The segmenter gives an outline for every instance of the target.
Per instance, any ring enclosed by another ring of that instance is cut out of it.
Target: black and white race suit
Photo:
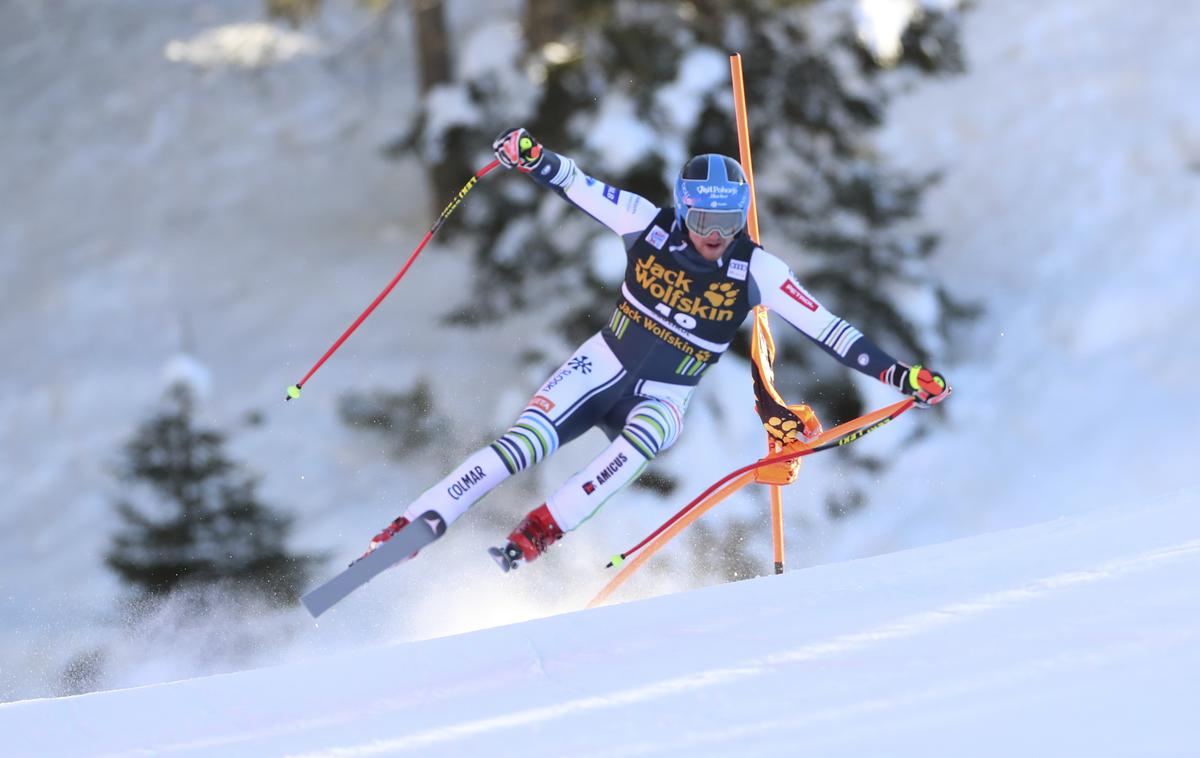
[[[602,428],[610,445],[545,500],[559,527],[569,532],[593,515],[611,496],[636,478],[653,458],[677,440],[692,392],[707,370],[720,359],[753,306],[765,305],[845,365],[886,382],[898,364],[848,322],[828,311],[799,282],[783,261],[759,247],[743,232],[733,240],[720,261],[707,261],[695,250],[672,208],[661,209],[635,194],[608,185],[581,172],[572,160],[547,150],[531,177],[560,195],[622,238],[627,258],[621,296],[606,326],[586,341],[542,384],[509,430],[489,446],[481,448],[411,504],[404,514],[411,519],[432,508],[451,523],[500,482],[545,458],[592,427]]]

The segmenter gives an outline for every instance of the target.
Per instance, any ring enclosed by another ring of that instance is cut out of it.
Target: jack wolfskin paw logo
[[[771,417],[763,426],[771,436],[783,442],[789,442],[797,439],[803,430],[795,419],[782,419],[779,417]]]
[[[731,306],[736,300],[739,290],[728,282],[710,284],[707,291],[702,293],[712,307]]]
[[[803,404],[796,404],[779,409],[780,415],[772,416],[763,421],[763,426],[772,437],[784,443],[800,440],[811,441],[820,435],[823,431],[822,425],[810,407]]]

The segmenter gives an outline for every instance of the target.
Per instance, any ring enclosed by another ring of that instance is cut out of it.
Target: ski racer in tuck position
[[[922,408],[944,401],[952,389],[937,371],[896,361],[849,323],[824,308],[797,280],[786,264],[754,243],[745,231],[751,192],[742,169],[734,159],[712,153],[688,160],[675,183],[673,206],[659,208],[640,196],[605,184],[582,172],[571,159],[544,148],[522,127],[503,133],[492,145],[500,164],[527,174],[538,184],[552,190],[623,238],[628,260],[620,298],[608,324],[588,340],[538,389],[510,429],[494,442],[471,455],[443,479],[424,492],[371,541],[368,553],[396,534],[412,520],[433,510],[449,525],[503,480],[545,459],[595,425],[611,440],[605,449],[526,516],[508,536],[506,546],[489,551],[505,571],[534,560],[550,546],[591,517],[610,498],[640,475],[648,463],[678,440],[692,393],[703,376],[728,348],[736,332],[755,304],[767,306],[840,362],[912,396]],[[788,431],[813,435],[815,418],[792,419]]]

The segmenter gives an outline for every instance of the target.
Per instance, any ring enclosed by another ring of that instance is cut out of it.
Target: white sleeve
[[[798,281],[793,273],[783,261],[758,247],[752,255],[750,263],[750,274],[759,291],[761,303],[782,317],[796,328],[839,357],[844,359],[851,348],[862,336],[858,329],[823,307]]]
[[[645,229],[661,210],[637,194],[613,187],[593,178],[574,167],[574,175],[563,186],[563,194],[572,203],[611,230],[622,236],[639,233]]]

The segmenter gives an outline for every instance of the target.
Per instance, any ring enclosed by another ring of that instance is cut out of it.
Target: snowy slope
[[[957,390],[949,428],[884,477],[883,488],[893,492],[938,492],[934,499],[870,519],[861,529],[847,530],[830,557],[861,555],[1031,522],[1197,484],[1193,377],[1200,371],[1194,324],[1200,321],[1200,254],[1200,100],[1193,71],[1200,67],[1200,48],[1185,30],[1200,29],[1200,3],[985,2],[967,16],[964,41],[970,75],[924,84],[895,102],[879,143],[898,164],[917,170],[942,167],[946,177],[928,193],[923,220],[943,235],[937,260],[955,294],[983,301],[989,310],[964,341],[952,376]]]
[[[0,704],[6,755],[50,756],[163,754],[252,756],[475,755],[518,752],[524,755],[973,755],[1194,756],[1200,729],[1193,714],[1200,688],[1200,491],[1189,490],[1144,503],[955,542],[434,640],[366,650],[274,668],[70,698]]]

